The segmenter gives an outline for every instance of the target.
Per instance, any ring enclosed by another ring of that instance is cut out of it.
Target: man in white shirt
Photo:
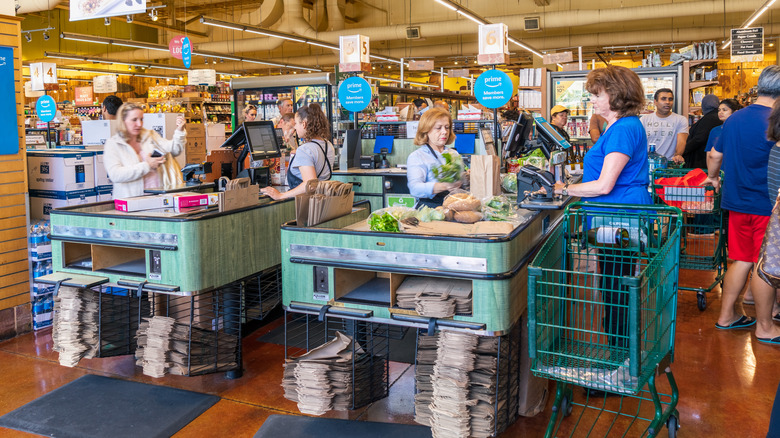
[[[672,112],[674,97],[672,90],[667,88],[663,88],[655,91],[654,100],[656,109],[655,113],[643,115],[641,119],[647,133],[648,145],[655,144],[656,152],[677,163],[685,162],[681,154],[684,152],[689,130],[687,118],[681,115]]]
[[[288,98],[282,98],[277,101],[277,106],[279,110],[279,114],[271,119],[275,127],[278,127],[280,121],[284,115],[289,113],[293,113],[293,103],[292,99]]]

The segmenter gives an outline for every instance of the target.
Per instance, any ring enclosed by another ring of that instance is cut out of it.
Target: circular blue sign
[[[348,78],[341,83],[338,90],[338,97],[341,104],[344,108],[351,112],[359,112],[366,108],[370,103],[372,98],[372,93],[370,85],[366,80],[358,76],[354,76]]]
[[[55,100],[51,96],[45,95],[38,98],[36,105],[36,112],[39,120],[43,122],[49,122],[53,120],[56,114],[57,108]]]
[[[182,58],[185,68],[190,68],[191,65],[192,51],[191,43],[188,37],[184,37],[182,40]]]
[[[498,108],[506,104],[512,97],[514,88],[510,77],[502,71],[498,70],[487,70],[478,77],[475,82],[474,91],[475,96],[479,103],[488,108]]]

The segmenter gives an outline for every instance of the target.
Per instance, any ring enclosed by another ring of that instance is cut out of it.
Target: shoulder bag
[[[776,289],[780,287],[780,196],[778,196],[769,219],[757,265],[757,272],[760,278]]]

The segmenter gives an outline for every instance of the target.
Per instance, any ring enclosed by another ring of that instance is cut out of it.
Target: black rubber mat
[[[301,437],[334,438],[363,438],[367,437],[376,438],[432,438],[431,428],[421,425],[412,425],[351,420],[347,420],[287,415],[271,415],[253,437],[258,438]]]
[[[1,417],[0,426],[41,435],[65,438],[169,437],[175,433],[216,403],[220,397],[167,387],[134,382],[93,375],[85,375]]]

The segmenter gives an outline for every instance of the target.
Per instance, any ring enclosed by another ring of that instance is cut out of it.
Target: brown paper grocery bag
[[[471,159],[470,176],[470,190],[473,196],[480,200],[487,197],[501,194],[500,175],[500,157],[493,155],[472,155]]]

